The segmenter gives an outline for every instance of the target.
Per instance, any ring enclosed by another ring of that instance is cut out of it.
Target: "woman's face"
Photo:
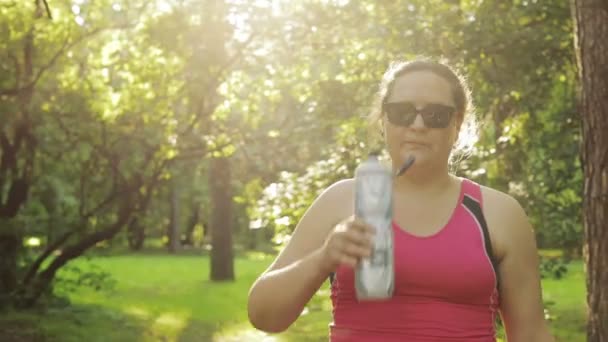
[[[385,131],[385,143],[395,166],[401,165],[412,154],[416,159],[415,166],[446,166],[454,143],[458,135],[462,115],[456,112],[451,86],[447,80],[430,71],[423,70],[407,73],[398,77],[393,84],[393,88],[386,101],[383,116],[383,124]]]

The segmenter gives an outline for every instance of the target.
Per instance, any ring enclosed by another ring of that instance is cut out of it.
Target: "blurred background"
[[[569,1],[429,0],[362,1],[336,0],[265,1],[223,0],[98,0],[0,1],[0,308],[0,341],[326,341],[331,314],[327,285],[323,286],[293,326],[284,334],[270,335],[255,331],[246,320],[247,290],[289,238],[300,216],[322,189],[339,179],[349,177],[376,137],[366,121],[379,80],[391,61],[424,56],[444,58],[468,78],[480,124],[479,138],[471,155],[456,165],[455,173],[514,195],[530,215],[540,249],[546,316],[558,341],[585,341],[586,308],[582,248],[582,176],[579,150],[581,125],[576,106],[577,80],[572,18]]]

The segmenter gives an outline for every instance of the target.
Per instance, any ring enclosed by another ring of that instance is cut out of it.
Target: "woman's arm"
[[[513,198],[497,191],[485,188],[484,199],[485,213],[489,226],[493,226],[490,234],[495,234],[495,241],[502,253],[499,264],[499,278],[501,282],[500,293],[500,309],[507,336],[508,342],[550,342],[554,341],[544,317],[544,312],[539,271],[539,258],[533,229],[530,224],[528,218],[520,204]]]
[[[332,185],[317,198],[303,216],[297,226],[289,242],[270,267],[256,281],[251,288],[249,295],[248,308],[249,320],[258,329],[269,332],[280,332],[286,330],[299,316],[305,306],[327,278],[331,272],[323,262],[323,257],[320,250],[330,230],[343,219],[349,216],[348,203],[352,202],[352,190],[353,184],[351,180],[343,180]]]

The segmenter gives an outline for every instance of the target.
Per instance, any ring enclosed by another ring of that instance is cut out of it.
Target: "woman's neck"
[[[413,193],[431,196],[442,193],[449,188],[453,181],[454,177],[449,174],[447,167],[421,167],[417,165],[414,165],[402,175],[395,178],[394,183],[397,191],[401,193]]]

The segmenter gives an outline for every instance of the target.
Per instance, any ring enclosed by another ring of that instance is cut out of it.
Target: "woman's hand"
[[[339,223],[330,233],[327,237],[321,251],[323,266],[329,272],[334,272],[338,266],[342,264],[355,268],[362,258],[370,256],[373,248],[373,235],[375,232],[375,228],[364,222],[351,216],[347,219]]]

